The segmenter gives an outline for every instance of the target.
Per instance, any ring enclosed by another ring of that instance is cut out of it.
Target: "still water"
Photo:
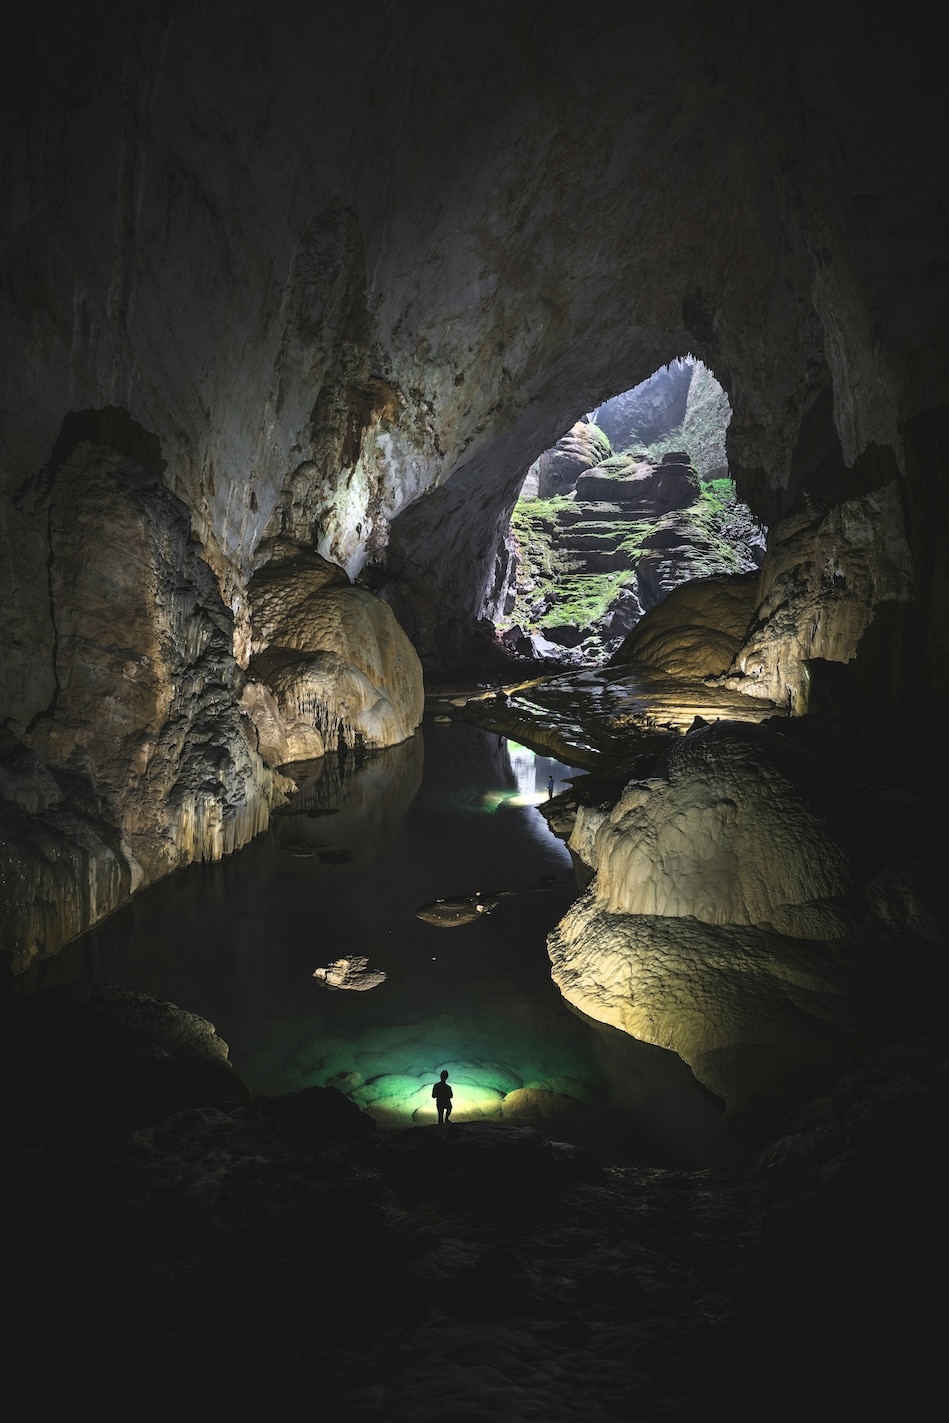
[[[132,903],[20,980],[24,992],[57,982],[93,981],[126,986],[187,1008],[212,1022],[230,1049],[230,1060],[255,1094],[281,1093],[321,1084],[340,1088],[387,1129],[435,1122],[431,1085],[445,1067],[455,1094],[454,1124],[480,1118],[533,1124],[552,1137],[589,1146],[606,1162],[685,1168],[746,1165],[746,1153],[726,1135],[721,1107],[703,1093],[678,1057],[583,1018],[566,1005],[551,981],[545,938],[579,893],[570,854],[538,811],[553,776],[556,792],[583,773],[476,727],[437,724],[343,776],[333,757],[299,769],[296,803],[249,846],[220,863],[193,866],[139,894]],[[485,898],[502,892],[493,910],[452,928],[424,922],[416,913],[426,903],[480,892]],[[386,979],[368,991],[333,990],[313,970],[356,955]]]

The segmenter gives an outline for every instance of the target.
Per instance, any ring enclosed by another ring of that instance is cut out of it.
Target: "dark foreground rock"
[[[940,1158],[949,1112],[949,1059],[942,1043],[897,1043],[849,1069],[831,1094],[797,1115],[744,1175],[619,1168],[527,1128],[478,1123],[386,1133],[330,1088],[224,1105],[195,1080],[191,1105],[155,1122],[153,1106],[127,1093],[139,1122],[117,1119],[106,1083],[120,1089],[136,1057],[126,1039],[103,1044],[75,1031],[70,1038],[73,1079],[91,1084],[80,1134],[54,1109],[57,1079],[21,1057],[6,1080],[47,1129],[31,1133],[15,1112],[9,1119],[8,1388],[46,1418],[86,1402],[102,1420],[265,1423],[459,1423],[637,1419],[817,1419],[921,1415],[934,1387],[944,1309],[930,1289],[946,1265]],[[69,1014],[61,998],[50,1002],[48,1042],[53,1059]],[[34,1033],[45,1006],[40,994],[28,1007]]]

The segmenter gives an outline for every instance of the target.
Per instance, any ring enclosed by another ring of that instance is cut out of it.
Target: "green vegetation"
[[[606,615],[621,589],[634,581],[634,572],[630,571],[620,573],[567,575],[557,585],[557,602],[547,612],[539,625],[540,629],[561,626],[591,627]]]
[[[685,416],[681,424],[648,447],[649,456],[658,461],[664,453],[679,450],[687,451],[700,478],[704,480],[715,471],[727,466],[725,435],[731,416],[731,409],[727,395],[709,370],[696,370],[690,386]]]
[[[682,576],[698,578],[749,569],[751,549],[760,533],[747,507],[737,499],[732,481],[722,473],[727,469],[725,434],[731,413],[726,394],[704,366],[693,374],[683,422],[649,447],[637,438],[625,451],[617,449],[596,467],[604,474],[625,475],[631,468],[631,454],[638,451],[657,463],[666,452],[686,450],[700,478],[700,498],[692,505],[655,518],[622,518],[617,503],[587,504],[565,496],[517,501],[510,528],[518,553],[518,588],[511,622],[542,635],[562,626],[597,631],[624,588],[637,591],[637,572],[642,560],[645,586],[652,587],[669,557],[682,565]]]

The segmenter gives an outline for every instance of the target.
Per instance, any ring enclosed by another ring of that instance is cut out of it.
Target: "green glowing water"
[[[179,1004],[208,1018],[229,1047],[231,1060],[255,1093],[283,1093],[314,1085],[337,1087],[389,1130],[436,1122],[431,1086],[445,1068],[454,1091],[453,1127],[479,1118],[536,1125],[551,1136],[592,1146],[608,1159],[680,1166],[727,1164],[741,1155],[725,1135],[720,1107],[703,1096],[679,1058],[582,1019],[566,1006],[550,980],[545,938],[578,893],[570,855],[538,812],[551,776],[562,789],[572,770],[474,726],[437,726],[343,778],[323,762],[300,770],[298,808],[224,863],[193,867],[142,893],[126,908],[31,975],[30,988],[65,979],[119,983]],[[415,910],[438,898],[476,893],[505,891],[491,912],[451,928],[420,921]],[[315,969],[358,954],[386,980],[367,992],[333,990],[312,976]]]

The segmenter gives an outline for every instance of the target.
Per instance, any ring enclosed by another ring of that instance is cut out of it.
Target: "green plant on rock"
[[[540,621],[539,627],[576,626],[583,629],[593,626],[601,620],[615,601],[621,589],[634,581],[634,571],[615,573],[574,575],[565,577],[558,586],[558,602]]]

